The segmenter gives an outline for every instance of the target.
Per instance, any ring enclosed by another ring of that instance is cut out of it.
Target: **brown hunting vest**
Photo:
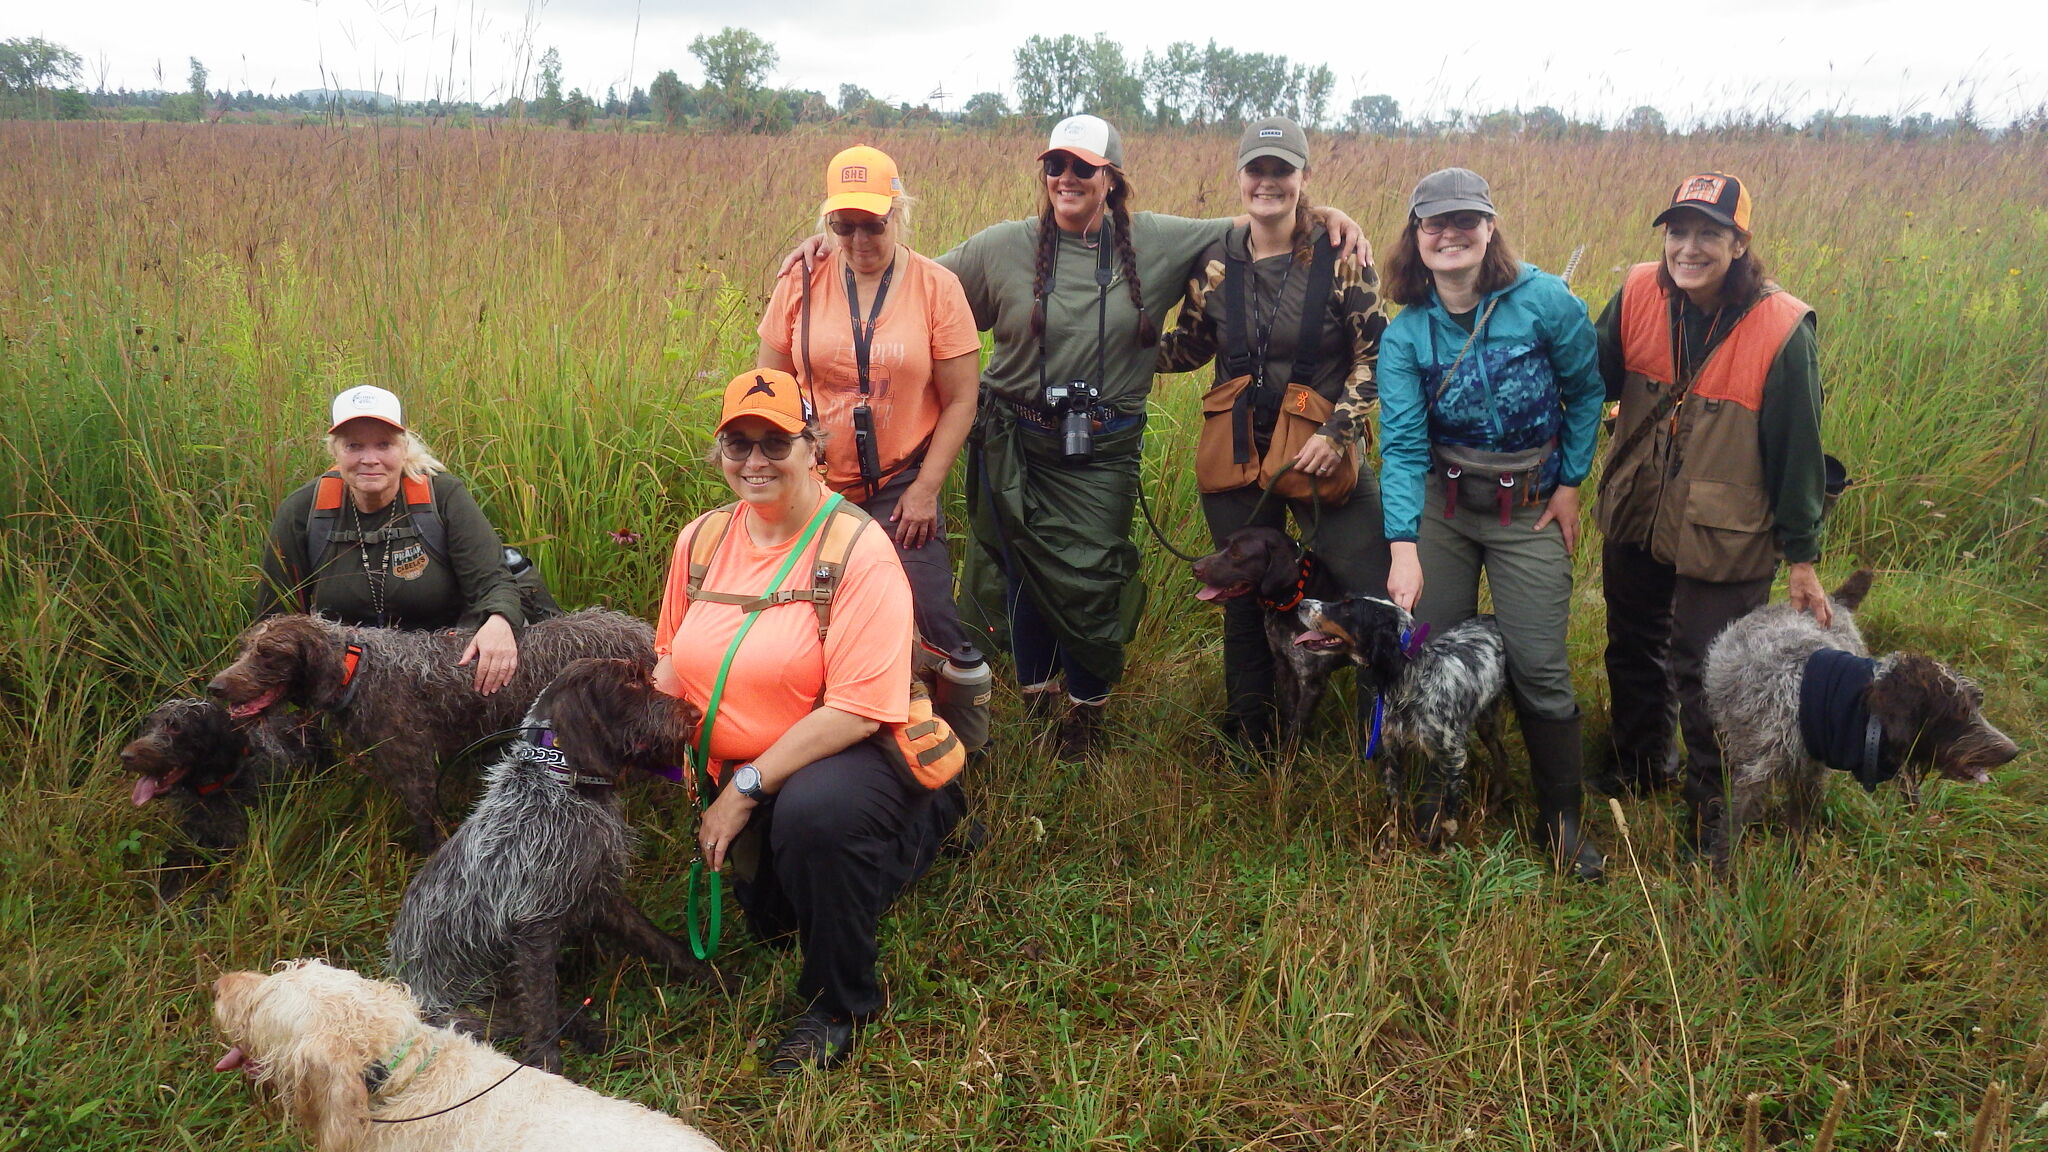
[[[1634,435],[1678,381],[1670,308],[1658,278],[1657,262],[1632,267],[1622,293],[1621,336],[1626,375],[1611,451],[1599,485],[1597,519],[1609,540],[1642,548],[1684,577],[1715,582],[1745,581],[1771,576],[1779,556],[1759,442],[1759,420],[1765,380],[1781,349],[1812,309],[1773,286],[1743,315],[1708,356],[1678,406],[1645,435]]]

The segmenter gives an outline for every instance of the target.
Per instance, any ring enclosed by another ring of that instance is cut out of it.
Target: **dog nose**
[[[224,700],[226,689],[223,677],[217,676],[204,687],[208,696],[216,700]]]

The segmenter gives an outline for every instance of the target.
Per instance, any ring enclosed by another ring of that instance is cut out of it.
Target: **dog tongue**
[[[134,806],[145,806],[164,791],[167,786],[160,778],[146,775],[138,778],[131,794],[131,799]]]
[[[1197,599],[1204,601],[1212,601],[1222,596],[1224,590],[1218,587],[1204,585],[1196,594]]]
[[[282,689],[272,688],[254,699],[228,709],[230,716],[235,719],[246,719],[261,713],[273,704],[282,694]]]
[[[1306,645],[1316,643],[1325,639],[1324,634],[1318,631],[1311,630],[1298,635],[1293,642],[1298,645]]]
[[[247,1061],[245,1050],[238,1045],[232,1047],[214,1066],[215,1072],[229,1072],[242,1068]]]

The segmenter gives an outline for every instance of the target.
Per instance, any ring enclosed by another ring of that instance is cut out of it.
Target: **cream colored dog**
[[[453,1030],[425,1025],[409,992],[396,983],[369,980],[314,959],[287,963],[274,973],[230,972],[214,983],[216,1023],[233,1048],[216,1064],[216,1071],[242,1070],[258,1082],[273,1086],[285,1111],[311,1131],[319,1152],[627,1152],[719,1152],[719,1146],[694,1128],[672,1117],[586,1089],[562,1077],[525,1066]],[[452,1108],[441,1116],[390,1124]],[[515,1068],[519,1074],[491,1088]]]

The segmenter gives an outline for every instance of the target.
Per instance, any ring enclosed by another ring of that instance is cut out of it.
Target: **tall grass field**
[[[1298,758],[1246,777],[1218,756],[1209,719],[1221,709],[1219,622],[1181,564],[1148,539],[1144,576],[1153,593],[1102,755],[1059,767],[1001,693],[996,744],[969,784],[992,839],[974,859],[942,863],[884,922],[883,961],[893,1001],[847,1069],[782,1083],[758,1071],[787,1014],[796,963],[730,927],[724,959],[744,991],[716,996],[602,951],[571,960],[564,995],[593,995],[614,1047],[567,1057],[574,1078],[685,1117],[733,1149],[1410,1150],[2012,1149],[2048,1147],[2048,454],[2048,160],[2041,144],[1610,137],[1600,143],[1322,138],[1309,189],[1390,246],[1416,178],[1453,163],[1485,173],[1522,254],[1553,270],[1586,245],[1574,287],[1596,310],[1658,242],[1648,223],[1682,174],[1721,167],[1753,183],[1759,250],[1780,282],[1819,309],[1829,447],[1857,477],[1827,527],[1825,581],[1867,564],[1881,573],[1860,620],[1874,649],[1922,648],[1980,681],[1989,715],[2027,749],[1987,787],[1933,782],[1918,812],[1838,778],[1804,858],[1770,832],[1747,841],[1728,882],[1679,861],[1675,797],[1588,804],[1612,865],[1604,886],[1569,884],[1529,847],[1527,797],[1459,847],[1430,855],[1400,837],[1339,700]],[[270,791],[238,861],[168,906],[151,881],[176,833],[161,805],[137,810],[113,754],[143,711],[218,671],[247,618],[254,559],[275,501],[325,465],[319,438],[332,394],[364,381],[394,388],[434,450],[468,480],[505,536],[540,562],[562,601],[653,614],[674,531],[727,492],[703,458],[722,383],[751,361],[776,257],[813,227],[825,160],[854,136],[720,137],[394,126],[262,127],[0,123],[0,1150],[305,1148],[235,1075],[217,1075],[208,986],[217,973],[306,955],[381,973],[385,936],[415,859],[399,846],[403,813],[352,766]],[[1037,138],[946,133],[882,137],[918,199],[912,244],[938,254],[983,225],[1035,211]],[[1127,141],[1138,207],[1208,217],[1236,212],[1230,137],[1188,134]],[[1204,538],[1190,468],[1203,376],[1159,381],[1144,474],[1164,532],[1185,550]],[[678,791],[656,781],[631,793],[643,844],[632,891],[678,933],[693,821]],[[1591,749],[1605,745],[1597,547],[1581,549],[1572,647]]]

